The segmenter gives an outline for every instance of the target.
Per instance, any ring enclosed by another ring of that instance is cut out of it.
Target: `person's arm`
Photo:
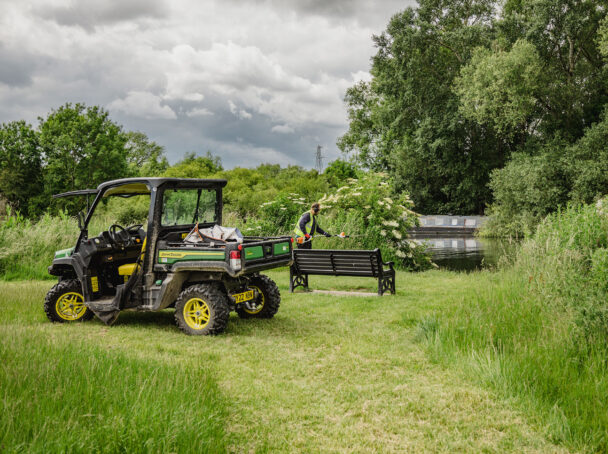
[[[323,230],[318,223],[318,218],[317,220],[316,227],[316,231],[323,235],[327,237],[330,237],[331,235]]]
[[[305,235],[307,234],[306,229],[306,224],[311,221],[310,220],[310,213],[306,211],[301,217],[298,224],[299,228],[303,233]]]

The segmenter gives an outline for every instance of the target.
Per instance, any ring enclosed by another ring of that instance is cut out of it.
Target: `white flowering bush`
[[[323,215],[320,223],[323,228],[334,234],[344,231],[352,240],[331,240],[331,246],[337,248],[362,248],[371,249],[380,248],[384,259],[394,261],[398,266],[414,270],[426,269],[433,266],[429,255],[425,251],[425,247],[407,239],[407,231],[418,224],[418,214],[413,211],[414,204],[407,194],[392,195],[386,174],[368,172],[357,179],[349,179],[346,185],[337,189],[335,193],[323,196],[320,201]]]
[[[295,224],[301,215],[309,208],[309,204],[299,194],[293,193],[281,193],[273,200],[261,204],[255,217],[248,222],[243,232],[246,235],[258,235],[262,236],[269,235],[285,234],[290,235],[293,231]]]

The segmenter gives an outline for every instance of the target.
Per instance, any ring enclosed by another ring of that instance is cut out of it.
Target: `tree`
[[[325,169],[323,173],[327,179],[330,184],[337,186],[344,182],[349,178],[356,178],[357,174],[357,167],[354,163],[338,159],[329,163],[329,164]]]
[[[165,176],[169,177],[192,178],[205,178],[215,174],[223,170],[221,163],[221,159],[219,157],[215,157],[208,151],[205,156],[198,156],[193,152],[185,154],[184,158],[166,171]]]
[[[9,202],[11,206],[25,216],[33,216],[41,214],[44,204],[42,166],[42,160],[38,133],[28,124],[23,121],[15,121],[0,125],[0,194]]]
[[[505,4],[502,17],[497,23],[498,36],[500,40],[511,45],[522,39],[533,45],[538,53],[542,67],[544,97],[540,105],[542,109],[537,116],[540,120],[540,126],[537,132],[545,137],[549,143],[556,133],[571,143],[583,135],[585,128],[598,121],[604,105],[608,100],[605,81],[606,77],[606,69],[601,57],[597,39],[600,25],[608,9],[608,0],[508,0]]]
[[[164,154],[164,147],[149,139],[144,133],[130,131],[125,133],[126,139],[126,158],[132,175],[151,176],[159,175],[165,172],[168,168],[169,164]]]
[[[544,97],[542,90],[546,82],[542,76],[542,63],[533,45],[524,40],[518,40],[509,51],[492,51],[483,47],[477,49],[468,65],[462,68],[460,76],[456,80],[456,92],[459,96],[461,104],[461,112],[468,118],[480,124],[488,124],[494,128],[497,134],[510,138],[518,134],[523,138],[532,133],[539,120],[540,99]]]
[[[468,63],[475,48],[489,45],[493,36],[494,2],[490,0],[420,0],[418,9],[408,8],[391,19],[385,32],[373,39],[378,50],[373,59],[371,83],[359,83],[347,91],[346,100],[350,123],[348,132],[337,142],[344,153],[353,153],[359,162],[370,169],[388,171],[394,178],[397,190],[409,192],[420,212],[464,214],[481,212],[492,196],[487,186],[491,170],[504,164],[509,150],[497,139],[493,129],[466,118],[459,110],[459,100],[453,89],[454,81],[463,66]]]
[[[46,119],[40,118],[40,142],[45,162],[45,191],[49,201],[51,194],[93,187],[104,181],[127,176],[128,172],[126,156],[126,138],[119,126],[110,120],[107,112],[98,106],[86,107],[82,104],[72,105],[68,103],[48,115]],[[73,212],[82,205],[75,201],[58,199],[51,202],[51,208],[64,207]]]

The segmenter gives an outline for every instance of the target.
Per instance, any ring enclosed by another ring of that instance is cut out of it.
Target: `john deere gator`
[[[231,310],[243,318],[272,318],[280,307],[280,293],[274,281],[259,272],[292,264],[292,241],[290,237],[270,237],[242,236],[238,229],[222,227],[222,190],[228,181],[216,179],[145,178],[130,178],[104,182],[96,188],[59,194],[53,197],[70,197],[85,196],[93,200],[87,213],[79,216],[80,234],[73,248],[57,251],[49,270],[50,274],[58,277],[58,283],[45,295],[44,310],[52,322],[76,322],[88,320],[96,316],[106,324],[112,324],[123,310],[158,311],[174,307],[177,326],[187,334],[200,335],[218,334],[225,330]],[[108,201],[114,197],[129,198],[142,195],[149,203],[147,221],[124,227],[116,223],[95,235],[90,235],[89,224],[99,206],[109,207]]]

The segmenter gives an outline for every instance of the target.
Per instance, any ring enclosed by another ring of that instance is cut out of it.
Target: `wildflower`
[[[371,206],[370,205],[366,205],[365,207],[364,205],[364,209],[371,209]]]
[[[379,200],[377,203],[382,206],[384,205],[384,202],[383,202]]]
[[[393,230],[392,232],[394,237],[398,239],[401,239],[402,238],[402,234],[397,230]]]
[[[356,192],[351,194],[354,196],[360,196],[361,194],[361,192]]]
[[[394,227],[398,227],[398,222],[394,221],[382,221],[382,224],[386,226]]]
[[[405,258],[406,256],[406,255],[403,251],[399,250],[397,250],[396,254],[398,257]]]
[[[392,204],[393,202],[391,198],[385,197],[384,199],[387,203]]]
[[[386,236],[386,232],[385,230],[381,230],[380,233],[382,236]]]

